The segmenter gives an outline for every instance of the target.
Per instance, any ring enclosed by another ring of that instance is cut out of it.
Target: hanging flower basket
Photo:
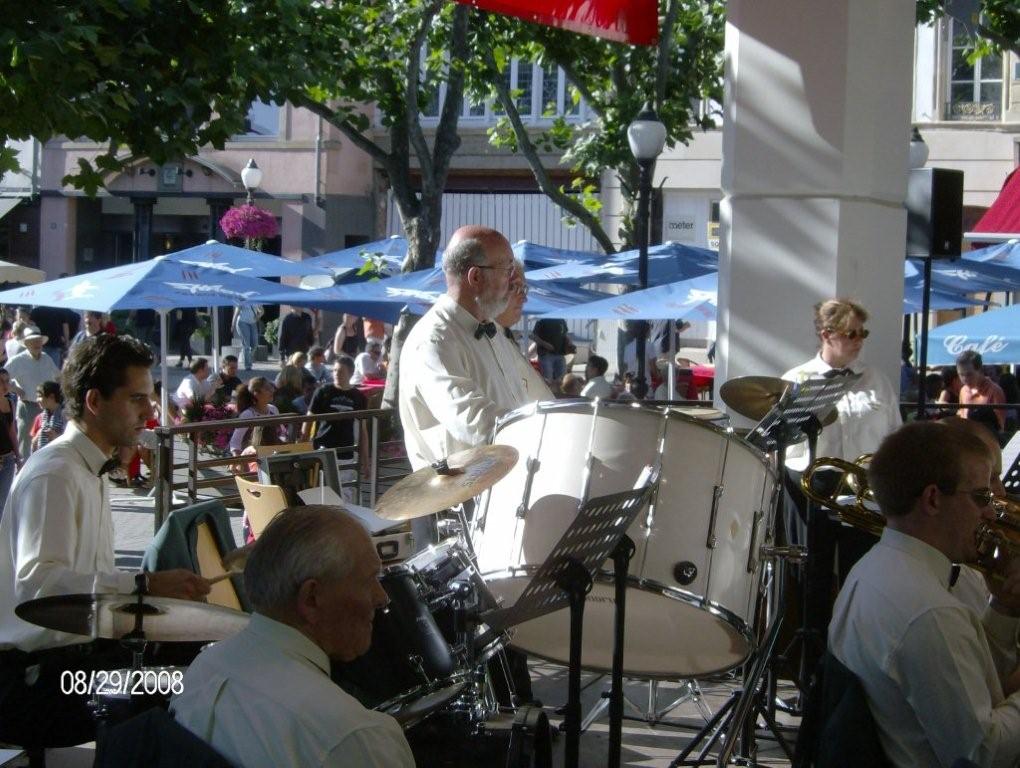
[[[271,212],[256,206],[247,204],[229,208],[221,218],[219,224],[225,235],[232,239],[243,239],[247,247],[261,250],[263,240],[276,237],[279,231],[275,216]]]

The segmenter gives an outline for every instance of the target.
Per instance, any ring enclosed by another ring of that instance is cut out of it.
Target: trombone
[[[887,523],[867,482],[867,469],[872,454],[864,454],[852,462],[834,457],[819,457],[807,467],[801,478],[801,490],[810,500],[834,513],[841,522],[879,537]],[[975,531],[975,535],[979,557],[975,566],[983,572],[994,577],[1000,577],[1004,563],[1020,554],[1020,502],[1013,499],[995,496],[992,500],[994,520],[981,523]],[[814,481],[816,473],[834,469],[839,475],[830,493],[826,495],[816,490]]]

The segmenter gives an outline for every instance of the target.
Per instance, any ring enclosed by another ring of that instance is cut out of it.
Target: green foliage
[[[1020,4],[1015,0],[981,0],[978,18],[968,20],[975,34],[969,58],[973,61],[985,55],[1011,50],[1020,56]],[[946,0],[917,0],[917,19],[919,23],[930,23],[945,14]]]
[[[279,340],[279,334],[280,322],[279,318],[266,322],[264,329],[263,335],[268,344],[272,346],[276,346]]]
[[[546,124],[525,126],[530,142],[541,152],[562,152],[562,160],[580,180],[570,193],[581,193],[586,210],[598,211],[594,192],[604,170],[613,169],[620,176],[626,196],[632,196],[638,172],[627,143],[626,129],[645,101],[652,102],[666,127],[668,144],[684,144],[691,140],[694,130],[714,125],[711,116],[696,112],[698,104],[706,100],[722,102],[722,60],[725,8],[720,0],[705,2],[694,0],[660,0],[660,15],[667,16],[675,3],[673,30],[664,46],[631,46],[492,15],[485,27],[490,39],[477,42],[494,50],[495,66],[484,69],[485,88],[473,97],[493,97],[496,82],[512,57],[540,63],[548,72],[560,67],[566,72],[570,97],[576,105],[584,97],[591,117],[583,123],[558,117]],[[492,144],[515,152],[523,141],[505,117],[488,133]],[[632,242],[626,218],[620,236],[626,243]]]

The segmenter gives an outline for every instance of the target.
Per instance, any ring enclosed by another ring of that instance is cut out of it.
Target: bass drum
[[[675,679],[705,676],[727,671],[742,663],[754,648],[753,621],[760,575],[759,553],[778,489],[775,475],[761,453],[724,430],[674,410],[613,403],[568,401],[533,405],[510,414],[498,425],[494,442],[516,447],[522,457],[512,471],[490,490],[473,533],[478,566],[491,591],[504,606],[512,605],[575,517],[590,472],[588,499],[632,488],[643,468],[661,459],[660,489],[653,504],[627,531],[638,547],[630,563],[626,613],[624,670],[631,677]],[[613,645],[614,594],[610,560],[585,601],[582,662],[587,669],[610,670]],[[569,657],[569,615],[566,609],[521,624],[511,630],[511,644],[531,654],[565,664]]]

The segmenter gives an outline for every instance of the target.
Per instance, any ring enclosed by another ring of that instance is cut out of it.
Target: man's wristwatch
[[[143,571],[135,574],[135,594],[145,595],[149,594],[149,573]]]

